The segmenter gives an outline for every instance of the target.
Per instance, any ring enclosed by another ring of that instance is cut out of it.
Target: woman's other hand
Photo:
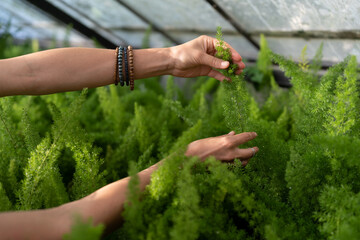
[[[258,136],[255,132],[247,132],[236,134],[233,130],[228,134],[216,137],[212,137],[198,140],[193,142],[189,144],[186,152],[186,156],[198,156],[201,160],[205,160],[208,156],[213,156],[217,159],[226,162],[230,162],[236,159],[240,159],[244,167],[248,163],[249,159],[253,157],[259,150],[258,147],[255,147],[243,149],[238,148],[238,146],[254,139]]]
[[[207,36],[201,36],[186,43],[170,48],[171,52],[171,55],[174,60],[173,70],[171,74],[175,76],[182,77],[188,77],[207,76],[212,77],[218,80],[223,81],[226,77],[214,69],[224,69],[228,68],[230,63],[215,57],[216,50],[215,47],[218,41],[217,39]],[[232,61],[239,66],[238,71],[237,69],[236,74],[240,74],[245,67],[245,65],[242,61],[242,58],[239,53],[234,50],[229,44],[225,43],[231,51],[232,55]]]

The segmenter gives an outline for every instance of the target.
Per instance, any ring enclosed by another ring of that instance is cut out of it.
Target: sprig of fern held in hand
[[[235,74],[239,66],[232,61],[232,54],[229,48],[224,41],[222,32],[221,27],[217,27],[217,31],[216,38],[218,40],[218,44],[215,46],[216,52],[215,56],[230,63],[228,68],[223,70],[219,69],[218,71],[232,81],[224,81],[222,85],[227,94],[224,96],[224,100],[223,104],[225,121],[227,127],[232,130],[236,132],[242,132],[246,130],[245,126],[247,126],[246,119],[248,119],[248,110],[251,100],[246,88],[243,75],[237,75]]]
[[[238,65],[232,62],[232,55],[230,50],[226,45],[223,38],[222,29],[219,25],[217,28],[216,40],[217,39],[218,40],[218,44],[215,46],[216,52],[216,57],[229,62],[230,63],[228,68],[224,70],[218,70],[225,76],[231,79],[233,79],[237,78],[237,75],[235,75],[236,70],[238,69]]]

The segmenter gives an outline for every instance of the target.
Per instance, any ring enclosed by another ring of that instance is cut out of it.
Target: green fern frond
[[[0,184],[0,212],[7,211],[13,210],[12,209],[12,205],[9,199],[6,194],[5,189],[3,187],[1,181]]]
[[[336,84],[336,88],[334,92],[333,102],[330,105],[326,119],[324,126],[330,135],[337,135],[350,134],[348,133],[353,132],[359,136],[360,124],[360,119],[359,121],[360,114],[359,107],[360,109],[358,82],[357,64],[356,57],[352,56],[349,61],[344,71],[344,76],[338,76]]]

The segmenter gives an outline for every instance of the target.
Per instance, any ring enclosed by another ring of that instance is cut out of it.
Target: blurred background
[[[37,39],[41,48],[68,46],[90,47],[99,46],[110,48],[114,48],[118,45],[130,44],[138,48],[142,46],[143,39],[150,26],[152,30],[147,47],[158,47],[169,46],[185,42],[203,34],[215,36],[217,26],[221,26],[226,40],[250,63],[256,60],[259,48],[260,34],[264,34],[271,49],[275,52],[297,60],[300,56],[301,50],[307,44],[307,56],[310,60],[315,54],[319,46],[323,42],[323,66],[326,67],[343,59],[350,54],[355,55],[360,62],[360,1],[355,0],[215,0],[114,0],[1,0],[0,9],[0,35],[7,33],[11,34],[15,43],[21,43],[29,39]]]

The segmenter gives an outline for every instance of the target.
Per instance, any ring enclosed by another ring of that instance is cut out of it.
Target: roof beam
[[[262,33],[266,37],[291,38],[302,38],[307,40],[314,39],[341,39],[356,40],[360,39],[360,31],[339,31],[335,32],[331,31],[253,31],[247,33],[252,37],[259,37]],[[216,31],[197,29],[170,28],[164,29],[169,33],[184,34],[210,35],[215,35]],[[109,31],[116,30],[121,30],[129,32],[144,32],[148,29],[141,27],[135,27],[137,28],[129,27],[115,27],[111,28],[104,28]],[[223,34],[229,36],[239,36],[240,33],[229,30],[222,30]]]
[[[42,10],[42,11],[51,15],[60,21],[64,23],[69,25],[71,24],[73,28],[91,39],[94,38],[103,46],[107,48],[114,48],[118,45],[112,41],[105,37],[101,34],[94,30],[86,26],[75,18],[65,12],[47,1],[29,0],[24,0],[27,2],[33,5]],[[119,39],[119,37],[115,36],[113,37],[115,37]]]
[[[349,31],[313,31],[315,30],[304,31],[300,30],[302,31],[255,31],[251,32],[252,37],[253,36],[258,36],[261,34],[263,34],[268,37],[289,38],[302,38],[307,40],[312,39],[338,39],[359,40],[360,38],[360,32],[359,30]]]
[[[258,50],[260,49],[260,47],[258,43],[254,40],[249,32],[248,32],[239,24],[222,8],[213,0],[206,0],[214,9],[230,23],[238,32],[242,35]]]

